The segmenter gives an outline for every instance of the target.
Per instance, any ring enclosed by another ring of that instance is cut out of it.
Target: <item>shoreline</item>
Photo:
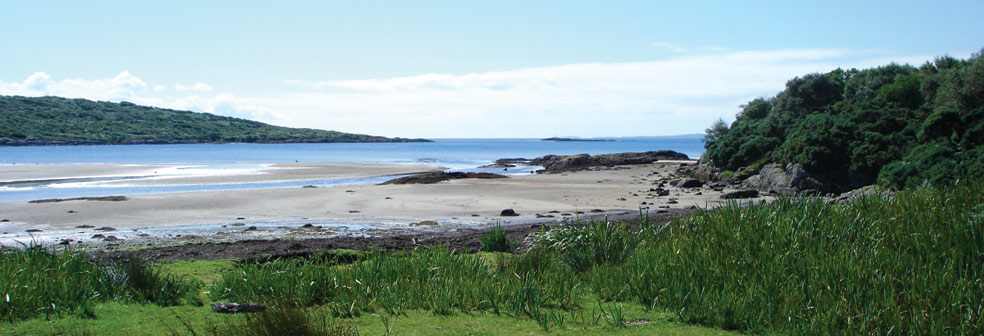
[[[62,202],[32,203],[25,201],[0,202],[0,243],[10,246],[15,241],[28,242],[40,239],[49,244],[63,243],[73,246],[89,246],[109,249],[198,243],[280,239],[320,239],[338,237],[400,236],[485,229],[498,221],[509,227],[567,221],[588,216],[616,218],[637,217],[641,211],[653,215],[693,208],[711,208],[725,203],[720,192],[705,188],[675,188],[669,183],[680,177],[676,169],[693,161],[669,161],[649,164],[597,167],[575,172],[511,176],[503,179],[467,179],[447,181],[434,184],[392,185],[365,184],[344,186],[218,191],[133,195],[120,201],[71,200]],[[264,174],[195,177],[202,181],[302,178],[313,176],[355,176],[378,175],[383,172],[408,173],[420,171],[422,167],[393,164],[282,164]],[[504,209],[513,209],[520,215],[513,217],[499,215]],[[661,196],[654,192],[657,188],[669,192]],[[424,166],[431,171],[441,168]]]

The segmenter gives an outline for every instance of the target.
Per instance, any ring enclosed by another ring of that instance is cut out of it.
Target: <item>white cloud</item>
[[[146,94],[148,86],[140,79],[132,75],[127,71],[123,71],[114,77],[100,80],[66,79],[59,81],[52,80],[50,75],[43,72],[38,72],[30,76],[21,83],[9,83],[0,82],[0,93],[11,95],[38,96],[43,95],[50,95],[74,98],[86,98],[100,100],[108,100],[117,101],[138,98]]]
[[[0,83],[0,94],[53,95],[104,100],[127,100],[135,103],[243,117],[281,125],[405,137],[539,137],[557,135],[603,136],[666,135],[700,132],[719,117],[732,118],[741,104],[757,97],[775,95],[791,77],[838,68],[867,67],[885,64],[891,61],[919,64],[933,56],[888,57],[885,52],[838,49],[794,49],[769,51],[718,52],[692,55],[651,62],[574,64],[493,72],[461,74],[426,74],[404,77],[357,80],[312,82],[292,80],[271,85],[270,93],[259,95],[242,95],[218,91],[203,83],[175,86],[176,91],[164,92],[125,72],[113,78],[98,80],[52,80],[48,74],[36,73],[22,82]]]

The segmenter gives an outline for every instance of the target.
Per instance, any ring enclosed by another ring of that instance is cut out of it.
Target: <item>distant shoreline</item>
[[[278,140],[246,142],[238,142],[232,141],[228,142],[196,141],[145,140],[118,142],[97,141],[83,140],[46,140],[16,141],[0,143],[0,147],[19,147],[42,146],[99,146],[122,145],[166,145],[189,144],[292,144],[315,143],[413,143],[434,142],[433,140],[418,138],[414,139],[404,138],[390,138],[386,140],[348,141],[345,140],[305,139]]]
[[[548,138],[544,138],[539,141],[546,141],[567,142],[612,142],[617,141],[612,139],[589,139],[571,138],[552,137]]]

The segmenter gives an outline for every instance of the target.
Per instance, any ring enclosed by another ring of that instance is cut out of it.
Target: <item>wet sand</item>
[[[26,230],[43,230],[35,234],[54,238],[71,236],[76,241],[89,241],[97,228],[113,227],[123,239],[132,239],[134,235],[123,237],[122,233],[154,232],[158,238],[170,228],[185,230],[191,227],[207,228],[206,236],[220,232],[235,233],[234,239],[275,239],[292,232],[266,229],[285,226],[293,229],[308,223],[324,229],[307,232],[306,237],[337,235],[353,228],[365,230],[370,234],[388,231],[427,230],[437,231],[481,227],[497,222],[508,224],[555,221],[576,216],[635,216],[641,211],[654,214],[674,209],[713,207],[723,203],[719,192],[704,188],[676,188],[668,185],[667,181],[678,178],[676,171],[684,162],[660,162],[652,164],[594,168],[590,170],[569,173],[514,176],[503,179],[475,179],[455,180],[426,185],[358,185],[333,187],[222,191],[127,196],[125,201],[73,201],[46,203],[29,203],[25,201],[0,202],[0,229],[6,237],[23,236]],[[217,183],[232,180],[267,181],[298,179],[390,175],[438,169],[433,167],[378,164],[279,164],[261,174],[202,177],[191,178],[198,183]],[[650,190],[662,185],[671,193],[667,196],[658,196]],[[500,211],[511,208],[520,216],[502,217]],[[106,170],[144,169],[148,167],[118,167],[106,165]],[[25,179],[43,175],[36,173],[16,176]],[[1,171],[0,176],[9,179],[7,171]],[[244,230],[250,226],[258,226],[256,230]],[[48,171],[43,176],[58,175]]]

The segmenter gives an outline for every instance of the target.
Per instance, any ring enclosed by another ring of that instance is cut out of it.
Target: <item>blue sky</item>
[[[775,95],[791,77],[835,68],[866,67],[896,62],[917,64],[943,54],[964,58],[984,47],[984,1],[703,1],[506,1],[484,2],[448,1],[348,1],[344,2],[196,1],[139,2],[127,1],[0,1],[0,94],[51,95],[138,103],[250,118],[281,125],[407,137],[470,137],[629,136],[698,133],[718,117],[732,118],[741,104],[757,97]]]

